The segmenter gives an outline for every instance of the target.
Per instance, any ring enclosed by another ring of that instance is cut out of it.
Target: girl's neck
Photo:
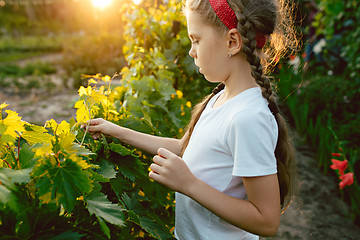
[[[234,69],[230,73],[227,79],[223,82],[225,85],[225,91],[215,104],[217,106],[219,106],[247,89],[255,87],[259,87],[254,78],[252,77],[250,64],[239,54],[234,56],[230,64],[232,64],[231,69]]]

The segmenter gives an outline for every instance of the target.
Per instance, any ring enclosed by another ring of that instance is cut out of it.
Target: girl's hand
[[[158,151],[158,155],[154,156],[153,162],[150,166],[151,172],[149,173],[149,177],[154,180],[168,187],[173,190],[187,195],[192,184],[197,178],[192,174],[190,170],[187,166],[183,159],[166,149],[160,148]]]
[[[81,128],[87,128],[87,131],[91,134],[94,139],[98,139],[101,138],[101,134],[110,135],[111,137],[113,130],[114,132],[114,128],[118,127],[117,125],[101,118],[96,118],[98,119],[93,119],[89,121],[88,122],[86,125],[82,125]]]

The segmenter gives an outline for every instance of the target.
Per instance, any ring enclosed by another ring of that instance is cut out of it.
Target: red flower
[[[302,57],[305,59],[307,57],[307,53],[305,52],[303,52]]]
[[[346,160],[342,161],[334,159],[331,159],[331,160],[333,163],[330,167],[335,170],[339,170],[339,174],[340,176],[344,175],[344,172],[348,165],[348,161]]]
[[[346,185],[351,186],[349,185],[353,184],[354,180],[353,177],[353,173],[351,172],[346,174],[345,174],[339,177],[342,181],[339,184],[340,189],[343,189]]]
[[[332,156],[341,157],[341,153],[332,153]]]
[[[294,55],[290,55],[290,60],[295,60],[296,56]]]

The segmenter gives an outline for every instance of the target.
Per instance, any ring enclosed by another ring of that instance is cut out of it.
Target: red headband
[[[209,0],[209,2],[216,14],[225,26],[230,30],[234,28],[237,28],[237,23],[238,21],[234,11],[230,7],[227,1],[225,0]]]
[[[257,33],[256,36],[256,42],[257,48],[262,49],[266,43],[269,37],[270,36],[261,33]]]
[[[237,28],[237,23],[238,21],[234,11],[231,8],[228,3],[227,0],[209,0],[209,2],[216,14],[225,26],[230,30],[234,28]],[[257,32],[256,37],[256,42],[257,48],[262,49],[266,43],[269,37],[265,35]]]

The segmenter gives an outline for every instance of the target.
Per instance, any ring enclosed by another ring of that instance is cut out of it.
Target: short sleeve
[[[276,159],[274,153],[278,136],[278,130],[276,121],[273,115],[268,111],[261,109],[249,109],[238,112],[234,115],[229,125],[226,138],[227,146],[234,160],[233,174],[234,176],[247,177],[262,176],[274,174],[277,172]]]

